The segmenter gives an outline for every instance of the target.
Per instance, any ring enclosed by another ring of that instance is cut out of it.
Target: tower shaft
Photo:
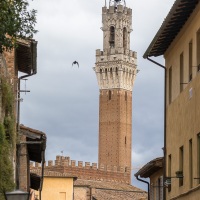
[[[130,50],[130,33],[132,30],[132,10],[122,5],[115,6],[103,7],[102,10],[103,52],[100,49],[96,50],[96,63],[94,68],[97,78],[100,91],[99,100],[99,165],[103,164],[107,165],[127,168],[131,168],[132,135],[132,90],[137,70],[136,66],[137,54]]]
[[[100,90],[100,95],[99,99],[100,103],[99,116],[99,163],[106,165],[127,167],[131,167],[131,157],[132,125],[132,91],[127,91],[123,89],[113,89],[111,90]]]

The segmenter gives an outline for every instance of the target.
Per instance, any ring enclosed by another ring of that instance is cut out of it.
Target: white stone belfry
[[[103,27],[101,28],[103,32],[103,52],[99,49],[96,50],[96,63],[94,68],[93,68],[96,73],[98,84],[100,89],[122,89],[132,91],[133,86],[136,74],[137,74],[137,53],[130,50],[130,34],[132,30],[132,9],[128,8],[124,5],[120,5],[114,6],[109,6],[108,10],[106,6],[102,8],[102,19]]]

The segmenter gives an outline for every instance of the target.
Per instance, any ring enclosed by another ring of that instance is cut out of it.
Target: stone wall
[[[90,164],[90,162],[86,162],[83,165],[83,161],[78,161],[78,165],[76,165],[76,161],[74,160],[70,160],[70,157],[58,156],[56,156],[56,160],[55,161],[49,160],[45,165],[45,171],[54,171],[62,173],[67,173],[76,176],[80,179],[90,180],[109,181],[114,182],[125,183],[129,184],[130,182],[130,169],[125,169],[125,167],[109,166],[101,165],[98,167],[97,163],[94,163]],[[36,169],[40,169],[41,165],[38,163],[31,163],[30,168],[32,169],[30,170]]]

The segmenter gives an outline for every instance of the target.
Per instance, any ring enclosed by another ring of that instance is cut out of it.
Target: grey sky
[[[29,78],[26,87],[32,91],[24,96],[21,105],[21,117],[20,122],[25,125],[42,131],[46,133],[48,138],[47,141],[46,160],[54,160],[56,155],[60,155],[63,150],[65,156],[69,156],[74,160],[94,162],[98,162],[98,109],[99,104],[98,99],[99,91],[95,74],[92,68],[95,63],[95,49],[102,49],[103,41],[103,34],[101,30],[101,10],[105,3],[105,0],[71,0],[34,0],[30,6],[38,11],[36,28],[40,31],[34,37],[38,42],[38,74]],[[127,0],[125,4],[133,10],[133,31],[131,35],[131,50],[138,52],[138,68],[140,71],[137,76],[133,89],[133,140],[132,161],[134,167],[141,166],[155,157],[162,156],[163,138],[163,86],[163,79],[164,75],[163,70],[142,58],[145,51],[159,28],[175,0]],[[132,184],[144,188],[146,188],[133,178]],[[74,59],[79,62],[80,67],[72,66]],[[25,83],[22,81],[21,87],[25,88]],[[160,57],[159,62],[164,62]]]

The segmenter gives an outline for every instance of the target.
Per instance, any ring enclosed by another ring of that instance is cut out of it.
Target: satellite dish
[[[118,5],[122,5],[126,6],[126,4],[125,0],[110,0],[109,6],[110,5],[111,6],[115,6],[116,7]]]

